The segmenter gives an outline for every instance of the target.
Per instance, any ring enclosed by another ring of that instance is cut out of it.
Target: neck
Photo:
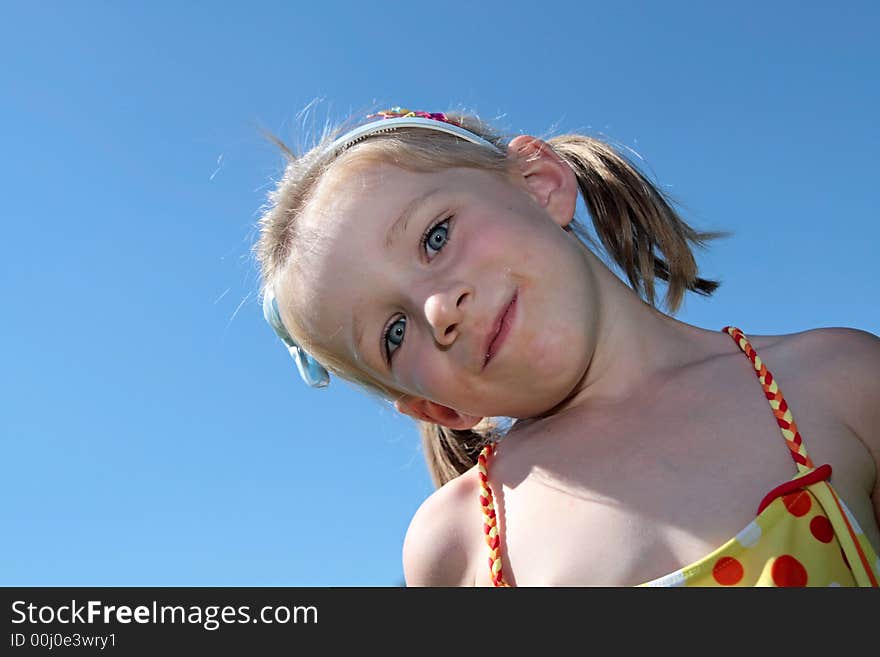
[[[626,401],[645,387],[657,385],[669,372],[728,350],[728,340],[718,331],[709,331],[680,321],[658,310],[643,300],[592,253],[587,251],[590,267],[596,277],[599,319],[596,335],[592,343],[592,357],[583,377],[568,396],[560,404],[533,420],[537,420],[587,406],[607,403],[618,404]]]

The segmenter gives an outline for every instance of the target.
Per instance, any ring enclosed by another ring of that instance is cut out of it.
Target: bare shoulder
[[[786,389],[796,381],[799,399],[807,403],[815,418],[823,414],[829,416],[841,431],[823,430],[824,434],[833,439],[824,446],[828,461],[837,458],[842,471],[852,474],[836,481],[842,492],[853,481],[862,482],[859,487],[846,490],[846,500],[876,543],[880,546],[880,534],[876,528],[880,523],[880,338],[867,331],[850,328],[819,328],[784,336],[756,336],[752,342],[756,350],[772,363],[774,373],[783,373]],[[811,436],[814,457],[823,446],[817,444],[818,433]],[[868,494],[865,500],[858,499],[859,489]],[[860,450],[852,450],[853,445],[859,446]],[[841,449],[850,444],[848,450]]]
[[[766,336],[762,339],[769,357],[771,350],[776,358],[785,360],[790,371],[796,372],[800,379],[808,381],[816,399],[821,398],[827,406],[862,442],[874,458],[875,463],[880,464],[880,338],[867,331],[850,328],[835,327],[831,328],[819,328],[784,336]]]
[[[807,377],[848,427],[865,442],[867,447],[875,454],[880,450],[880,371],[880,338],[867,331],[856,329],[835,327],[814,329],[787,336],[782,336],[775,348],[794,366],[801,376]]]
[[[436,490],[422,503],[412,518],[405,537],[403,548],[403,568],[407,586],[472,586],[474,582],[474,568],[475,546],[479,545],[481,534],[478,499],[479,482],[476,466]]]

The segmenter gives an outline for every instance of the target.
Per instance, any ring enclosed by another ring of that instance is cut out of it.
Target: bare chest
[[[753,372],[732,362],[720,363],[724,377],[710,367],[689,373],[689,379],[648,394],[621,407],[569,418],[520,435],[512,434],[510,445],[502,444],[490,469],[502,537],[502,556],[509,579],[517,585],[633,585],[648,581],[698,560],[734,536],[754,518],[761,499],[770,490],[798,472],[771,409]],[[867,451],[845,427],[834,421],[808,388],[794,385],[783,391],[813,462],[832,464],[834,485],[876,545],[879,534],[868,499],[873,473]],[[476,582],[489,584],[488,570],[476,572]]]

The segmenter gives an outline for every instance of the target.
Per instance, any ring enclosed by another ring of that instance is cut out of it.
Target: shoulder
[[[845,328],[817,329],[814,339],[823,391],[841,415],[841,419],[863,440],[876,459],[880,456],[880,338],[870,332]]]
[[[802,381],[806,381],[812,391],[865,445],[874,457],[875,462],[880,462],[880,338],[867,331],[850,328],[835,327],[814,329],[791,335],[768,338],[767,351],[773,350]]]
[[[814,375],[811,381],[831,412],[855,435],[871,455],[873,462],[873,483],[869,494],[876,521],[880,525],[880,338],[870,332],[847,328],[829,328],[810,331],[810,335],[805,337],[806,352],[803,356],[812,367]]]
[[[436,490],[418,508],[410,523],[403,543],[403,568],[407,586],[473,586],[474,573],[473,562],[481,539],[480,512],[478,498],[479,484],[477,471],[474,467]]]
[[[834,327],[814,329],[791,335],[756,337],[753,343],[758,353],[765,355],[773,373],[784,374],[784,388],[789,391],[796,385],[801,400],[806,400],[815,415],[825,415],[843,430],[827,434],[841,438],[849,436],[860,449],[864,485],[872,506],[875,519],[880,525],[880,338],[867,331],[850,328]],[[857,508],[859,503],[854,492],[848,499]],[[843,442],[828,446],[830,450],[836,450]],[[863,518],[866,528],[870,526],[866,514]],[[810,437],[815,447],[816,435]],[[857,454],[850,449],[850,455]]]

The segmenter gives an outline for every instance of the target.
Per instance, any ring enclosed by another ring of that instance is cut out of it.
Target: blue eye
[[[393,354],[403,341],[406,323],[406,317],[402,316],[388,326],[383,337],[383,341],[388,361],[390,362]],[[392,349],[391,345],[394,345]]]
[[[424,249],[431,249],[438,252],[444,248],[449,242],[449,224],[451,217],[443,221],[429,227],[423,236],[422,241],[422,245]]]
[[[449,243],[449,224],[452,218],[451,216],[444,220],[434,224],[428,228],[421,238],[421,246],[431,258]],[[384,332],[382,342],[388,363],[390,364],[394,353],[403,343],[406,327],[406,316],[401,316],[392,322]],[[434,254],[427,253],[429,249],[434,250]]]

